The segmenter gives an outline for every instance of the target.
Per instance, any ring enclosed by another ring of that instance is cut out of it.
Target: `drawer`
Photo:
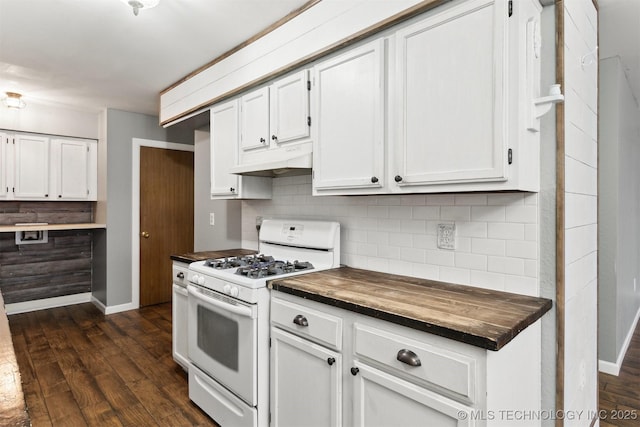
[[[380,367],[415,383],[433,387],[445,392],[455,398],[468,403],[473,403],[475,399],[475,388],[477,361],[472,357],[428,344],[402,335],[363,324],[354,323],[354,352],[360,359],[373,361]]]
[[[335,349],[340,351],[342,344],[342,319],[338,317],[297,304],[288,301],[284,301],[276,298],[272,298],[271,303],[271,324],[291,332],[299,336],[307,338],[318,343]]]
[[[187,275],[188,271],[188,265],[183,263],[173,262],[172,271],[172,277],[173,283],[181,286],[186,287],[188,283]]]

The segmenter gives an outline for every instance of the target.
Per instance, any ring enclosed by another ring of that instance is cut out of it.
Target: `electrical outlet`
[[[210,214],[209,222],[211,226],[214,226],[215,222],[215,215],[212,211]]]
[[[437,247],[441,249],[454,250],[455,248],[455,223],[446,223],[444,224],[438,224],[437,233]]]

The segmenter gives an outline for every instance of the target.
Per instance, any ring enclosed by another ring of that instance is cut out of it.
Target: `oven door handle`
[[[210,297],[199,291],[195,286],[189,285],[188,290],[189,294],[194,294],[194,297],[216,307],[229,312],[245,317],[252,318],[254,317],[252,308],[243,305],[239,305],[229,304],[215,298]]]

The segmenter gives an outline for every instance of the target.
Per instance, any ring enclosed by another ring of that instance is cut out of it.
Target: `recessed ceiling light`
[[[158,5],[160,0],[120,0],[124,3],[130,6],[133,10],[134,15],[138,16],[139,10],[144,9],[149,9],[154,7]]]

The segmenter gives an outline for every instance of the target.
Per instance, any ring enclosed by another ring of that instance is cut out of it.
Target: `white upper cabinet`
[[[9,162],[7,160],[7,156],[9,141],[7,134],[3,133],[0,133],[0,199],[5,199],[9,194],[9,189],[7,179]]]
[[[210,142],[211,178],[211,199],[261,198],[271,198],[271,179],[259,177],[247,177],[231,174],[228,169],[237,164],[239,144],[239,101],[235,99],[215,106],[210,111],[211,138]]]
[[[313,195],[392,193],[418,193],[510,190],[539,191],[539,131],[531,123],[531,112],[534,100],[539,95],[540,42],[539,25],[541,8],[537,0],[514,1],[511,5],[508,0],[470,0],[444,4],[390,30],[369,43],[354,47],[314,67],[314,115],[317,125],[313,129],[314,150]]]
[[[14,188],[13,194],[16,199],[45,200],[49,198],[49,138],[40,136],[16,134],[14,138]]]
[[[313,115],[316,119],[313,129],[313,194],[329,194],[352,189],[362,192],[380,192],[384,185],[385,177],[384,161],[385,155],[385,40],[378,39],[317,64],[313,69],[314,101]]]
[[[308,70],[303,70],[282,78],[267,86],[262,87],[246,94],[240,98],[240,128],[239,155],[238,164],[243,165],[268,161],[295,156],[296,152],[302,149],[290,147],[305,142],[310,146],[309,86]]]
[[[305,70],[279,80],[274,83],[270,86],[270,140],[278,144],[282,144],[302,139],[308,138],[310,134],[309,95],[309,84],[308,71]]]
[[[96,200],[97,178],[95,171],[97,164],[96,141],[68,139],[51,139],[51,171],[50,180],[51,196],[61,200]]]
[[[264,87],[242,96],[240,100],[241,108],[241,126],[240,149],[243,151],[269,147],[269,87]]]
[[[396,104],[392,111],[396,116],[395,164],[392,170],[394,180],[401,187],[423,184],[499,180],[507,180],[507,133],[505,108],[506,94],[505,76],[506,68],[506,35],[508,15],[507,9],[502,1],[475,0],[466,2],[401,29],[396,34],[396,77],[394,87]]]

